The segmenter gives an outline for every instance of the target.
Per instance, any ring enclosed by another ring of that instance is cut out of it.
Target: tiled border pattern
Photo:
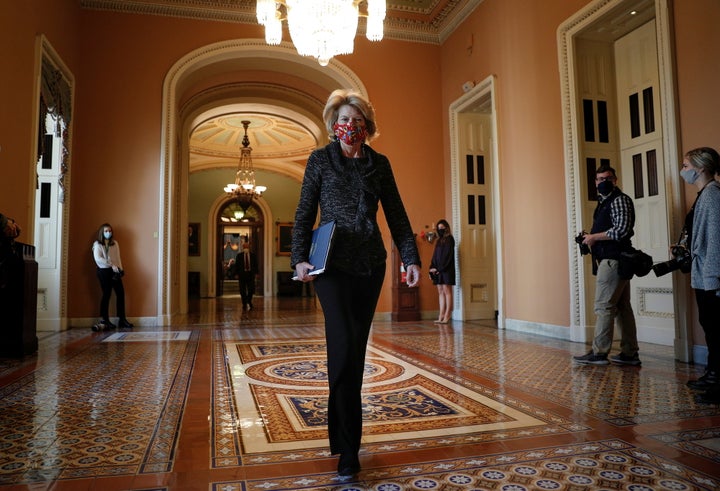
[[[677,382],[674,363],[671,359],[667,365],[644,366],[640,368],[616,366],[575,366],[567,355],[567,351],[549,346],[545,349],[538,349],[536,344],[517,339],[515,333],[502,333],[512,341],[500,344],[497,337],[465,329],[462,346],[454,346],[451,335],[445,340],[446,346],[441,345],[443,338],[433,334],[424,337],[417,332],[407,333],[394,331],[392,337],[377,337],[382,346],[400,359],[411,359],[400,350],[414,351],[436,359],[445,359],[452,364],[452,357],[463,359],[463,369],[500,383],[506,387],[512,387],[572,409],[580,407],[585,413],[617,426],[627,426],[648,423],[720,415],[720,406],[695,404],[693,392]],[[616,393],[619,397],[606,397],[606,393]],[[504,363],[495,362],[500,355]],[[553,373],[554,377],[548,377],[546,373]],[[586,389],[594,386],[592,392]],[[398,345],[402,349],[392,349]]]
[[[356,481],[343,481],[334,473],[327,473],[254,480],[217,482],[212,484],[212,491],[285,491],[302,489],[307,491],[324,490],[367,490],[398,491],[414,489],[494,490],[517,491],[537,490],[622,489],[635,491],[678,490],[689,491],[719,489],[720,480],[678,464],[619,440],[608,440],[495,454],[425,462],[417,464],[370,468],[363,470]],[[366,459],[361,453],[361,463]]]
[[[720,464],[720,427],[712,427],[695,430],[689,430],[659,434],[649,436],[664,443],[692,454],[706,458]],[[699,442],[704,442],[708,444],[697,443]]]
[[[63,362],[63,370],[58,370],[58,363],[51,363],[3,387],[0,391],[3,417],[16,419],[17,424],[8,425],[0,436],[3,454],[0,484],[167,472],[172,469],[180,426],[193,366],[198,346],[199,332],[194,332],[189,341],[165,346],[167,352],[162,355],[164,373],[163,384],[148,382],[148,373],[157,368],[157,353],[155,348],[147,349],[138,342],[130,348],[114,343],[90,343]],[[118,388],[124,399],[109,400],[101,395],[111,393],[110,386]],[[125,371],[115,372],[116,364],[120,361],[127,363]],[[38,400],[38,394],[46,394],[44,400]]]

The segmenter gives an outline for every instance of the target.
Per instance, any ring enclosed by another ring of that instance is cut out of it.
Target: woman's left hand
[[[406,282],[409,287],[413,287],[417,285],[419,281],[420,275],[420,269],[418,265],[412,264],[407,267],[406,276]]]

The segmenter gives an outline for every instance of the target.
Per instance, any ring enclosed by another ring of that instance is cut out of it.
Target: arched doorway
[[[568,210],[568,228],[573,234],[587,228],[592,221],[594,187],[588,178],[601,163],[608,163],[618,171],[622,189],[634,199],[637,216],[633,244],[660,259],[666,254],[669,235],[680,228],[682,202],[679,176],[674,167],[679,160],[676,131],[670,19],[667,0],[596,0],[560,26],[558,33],[564,113]],[[670,345],[674,343],[677,360],[690,361],[691,355],[687,336],[688,314],[679,307],[689,299],[683,282],[649,275],[640,281],[633,281],[632,300],[638,326],[638,340]],[[594,281],[579,254],[570,254],[571,292],[571,340],[583,342],[592,338],[592,304]],[[638,132],[633,121],[641,117],[645,125]],[[643,60],[643,71],[636,71],[638,58]]]
[[[216,226],[216,230],[218,247],[216,253],[216,288],[217,296],[225,296],[231,294],[237,294],[237,256],[241,253],[243,244],[248,243],[251,251],[257,256],[259,269],[257,274],[255,291],[264,295],[263,287],[265,272],[264,264],[265,248],[264,232],[265,224],[261,210],[251,204],[248,208],[244,210],[236,201],[230,201],[220,210]]]
[[[187,250],[188,203],[187,194],[190,166],[189,137],[199,115],[235,104],[252,105],[257,113],[280,111],[287,111],[298,116],[295,121],[315,136],[317,145],[324,141],[324,130],[321,118],[322,106],[328,94],[337,87],[347,87],[365,93],[365,88],[358,78],[344,65],[334,60],[326,67],[320,67],[311,60],[298,55],[290,43],[284,43],[278,47],[267,46],[263,40],[228,40],[204,47],[187,54],[168,71],[163,90],[163,135],[161,177],[161,188],[159,194],[160,237],[158,265],[159,286],[157,294],[157,323],[168,323],[171,313],[187,313],[187,255],[181,253],[178,261],[172,252]],[[278,166],[272,170],[300,179],[304,166],[304,158],[297,161]],[[244,65],[254,70],[254,80],[263,77],[265,81],[249,83],[244,81],[241,72]],[[273,207],[269,206],[265,221],[274,220]],[[266,250],[272,239],[268,235],[270,227],[265,227]],[[214,243],[218,239],[213,235],[207,239]]]

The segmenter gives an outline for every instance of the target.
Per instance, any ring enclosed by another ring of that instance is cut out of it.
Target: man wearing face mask
[[[593,225],[590,234],[584,235],[583,243],[590,247],[593,263],[593,273],[596,277],[596,291],[594,303],[596,322],[592,350],[586,354],[572,357],[578,364],[607,365],[611,361],[619,364],[639,366],[641,362],[638,355],[636,324],[630,300],[630,280],[622,278],[619,273],[619,260],[622,252],[630,250],[635,218],[634,206],[630,197],[622,192],[616,185],[617,181],[616,172],[612,167],[605,165],[596,169],[596,183],[598,194],[598,202],[593,218]],[[621,333],[620,353],[608,358],[612,344],[615,321]]]

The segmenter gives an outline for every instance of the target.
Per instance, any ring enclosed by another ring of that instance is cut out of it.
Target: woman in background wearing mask
[[[350,477],[361,470],[358,456],[362,432],[362,407],[361,394],[368,337],[385,275],[387,254],[376,218],[381,203],[392,237],[407,268],[407,284],[412,287],[418,283],[420,260],[414,235],[398,190],[388,158],[372,149],[365,142],[378,135],[373,106],[361,95],[347,90],[336,90],[330,95],[323,113],[327,131],[333,141],[323,148],[313,151],[307,162],[292,234],[291,265],[301,282],[313,281],[324,313],[329,392],[328,409],[328,429],[331,454],[339,454],[338,473],[340,477]],[[308,262],[314,226],[319,209],[321,226],[334,220],[336,224],[333,247],[324,273],[314,276],[308,275],[315,266]]]
[[[450,226],[446,220],[442,219],[437,222],[436,227],[438,238],[434,251],[429,270],[432,281],[437,285],[439,297],[439,317],[434,323],[447,324],[451,318],[453,307],[453,297],[452,288],[455,284],[455,241],[450,232]]]
[[[704,331],[708,353],[706,371],[699,379],[689,381],[688,386],[694,389],[706,391],[695,396],[698,403],[720,403],[720,326],[717,321],[720,317],[720,184],[714,178],[720,171],[720,157],[715,149],[704,147],[686,152],[682,165],[681,176],[687,183],[696,187],[698,192],[695,202],[686,216],[685,229],[688,234],[687,243],[692,257],[691,274],[691,285],[694,290],[698,307],[699,321]]]
[[[132,328],[133,324],[128,321],[125,315],[125,297],[122,279],[124,272],[121,260],[119,246],[113,237],[113,230],[110,224],[105,223],[98,229],[97,239],[93,244],[93,254],[97,267],[97,275],[102,291],[102,296],[100,306],[101,319],[99,323],[93,326],[93,331],[112,329],[117,327],[109,321],[109,302],[113,289],[116,295],[116,312],[119,319],[118,326],[122,328]]]

